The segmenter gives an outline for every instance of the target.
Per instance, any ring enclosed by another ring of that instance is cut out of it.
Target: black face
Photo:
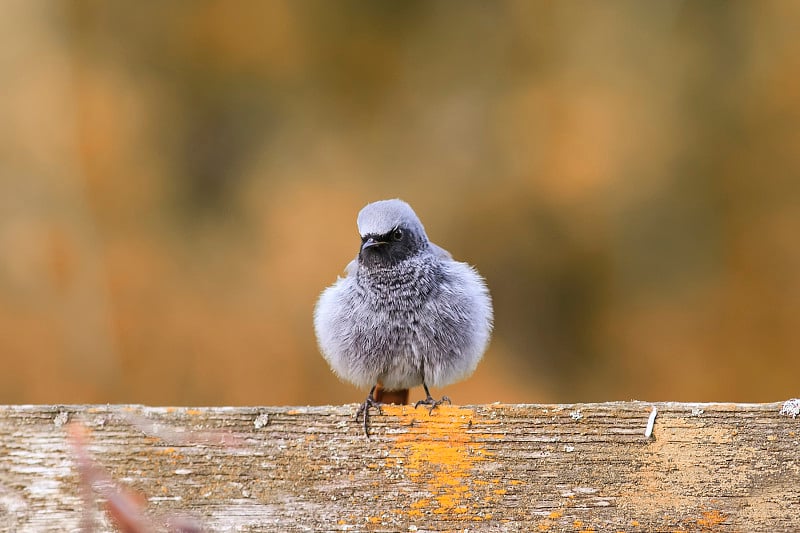
[[[388,266],[404,260],[420,251],[423,243],[414,233],[404,227],[397,227],[388,233],[380,235],[370,234],[363,237],[359,258],[360,262],[368,266]]]

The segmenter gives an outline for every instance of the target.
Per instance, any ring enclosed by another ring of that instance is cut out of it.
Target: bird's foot
[[[444,396],[439,400],[435,400],[429,393],[426,398],[426,399],[418,401],[414,404],[415,409],[420,405],[425,405],[429,406],[429,414],[438,406],[444,403],[453,404],[448,396]]]
[[[363,425],[366,436],[368,439],[370,436],[368,426],[369,415],[369,410],[373,408],[377,409],[379,415],[383,414],[381,407],[383,404],[374,400],[371,392],[366,399],[360,406],[356,413],[355,419],[357,420],[363,415]]]

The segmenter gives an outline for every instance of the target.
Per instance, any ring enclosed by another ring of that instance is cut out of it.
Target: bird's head
[[[379,201],[369,204],[362,209],[358,215],[357,224],[362,241],[358,258],[360,263],[367,266],[388,266],[404,260],[418,253],[428,245],[428,240],[423,225],[413,210],[407,203],[397,199]]]

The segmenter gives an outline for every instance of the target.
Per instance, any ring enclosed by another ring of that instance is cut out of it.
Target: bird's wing
[[[443,260],[453,260],[452,255],[447,251],[434,243],[430,242],[429,244],[431,250],[436,257]]]
[[[357,257],[350,262],[348,264],[345,268],[345,272],[347,276],[355,275],[357,268]]]

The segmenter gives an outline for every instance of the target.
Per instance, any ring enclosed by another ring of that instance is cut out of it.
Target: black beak
[[[362,251],[369,248],[380,245],[386,244],[386,242],[377,240],[372,237],[370,237],[363,241],[361,248]]]

